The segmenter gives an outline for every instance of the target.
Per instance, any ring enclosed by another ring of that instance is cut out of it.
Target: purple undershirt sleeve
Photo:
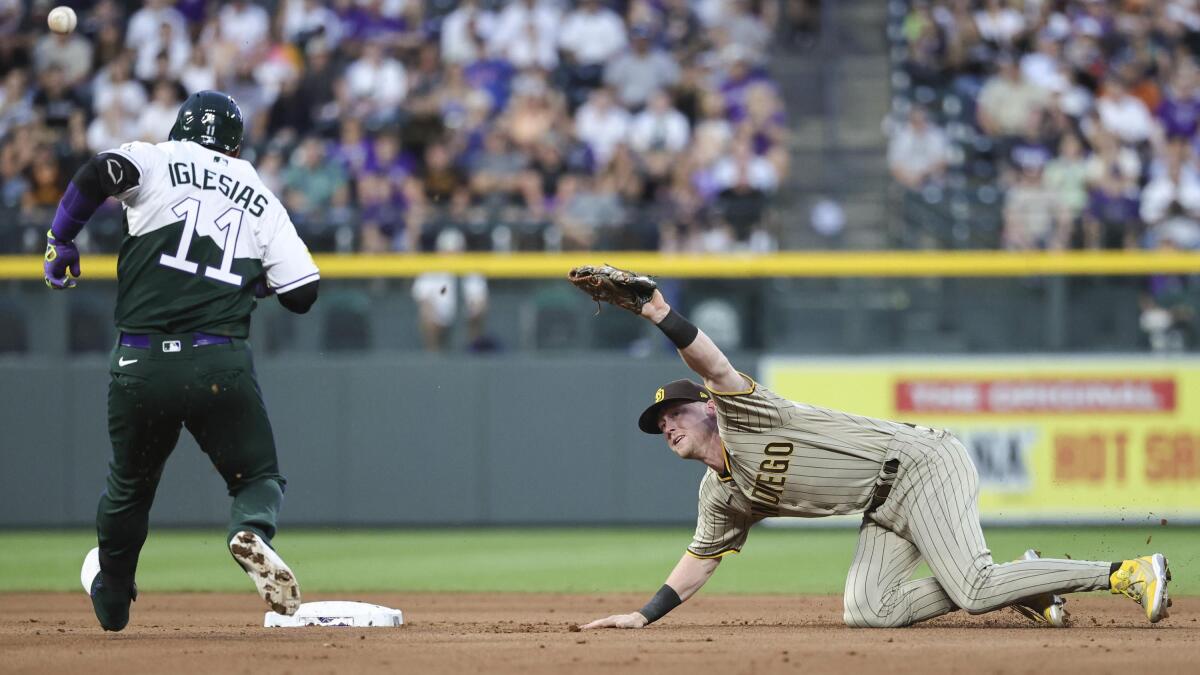
[[[104,199],[97,200],[82,193],[72,181],[68,186],[66,191],[59,203],[51,228],[51,233],[55,239],[64,242],[69,242],[74,240],[86,223],[99,207]]]

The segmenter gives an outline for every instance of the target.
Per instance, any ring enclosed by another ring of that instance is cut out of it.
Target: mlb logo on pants
[[[175,353],[181,351],[181,341],[177,340],[167,340],[162,342],[162,351],[165,353]]]

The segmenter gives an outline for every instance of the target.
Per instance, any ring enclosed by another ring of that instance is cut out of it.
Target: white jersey
[[[128,229],[118,264],[119,293],[117,307],[117,326],[127,332],[168,332],[203,331],[245,338],[254,301],[254,285],[265,276],[267,287],[282,294],[319,279],[319,271],[278,198],[264,185],[251,164],[188,141],[169,141],[156,144],[133,142],[101,154],[118,155],[129,161],[141,175],[136,185],[116,196],[125,206]],[[123,171],[120,161],[110,159],[104,165],[109,172]],[[117,176],[110,176],[114,183],[128,183]]]

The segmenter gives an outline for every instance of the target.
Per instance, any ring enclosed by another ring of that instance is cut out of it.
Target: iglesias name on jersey
[[[254,286],[264,275],[268,287],[281,294],[320,279],[318,269],[278,198],[267,189],[249,162],[228,156],[189,141],[170,141],[156,144],[133,142],[101,154],[119,155],[133,165],[139,175],[131,188],[117,195],[125,209],[127,232],[118,257],[118,296],[115,314],[117,328],[126,333],[181,333],[198,331],[241,338],[248,337],[250,315],[255,306]]]

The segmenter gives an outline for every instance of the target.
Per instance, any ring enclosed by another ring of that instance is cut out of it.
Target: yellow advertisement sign
[[[990,519],[1033,521],[1090,520],[1109,522],[1159,522],[1162,518],[1200,520],[1200,359],[929,359],[915,360],[874,358],[828,361],[770,358],[762,361],[761,382],[786,398],[863,415],[950,429],[968,446],[981,476],[981,513]]]

